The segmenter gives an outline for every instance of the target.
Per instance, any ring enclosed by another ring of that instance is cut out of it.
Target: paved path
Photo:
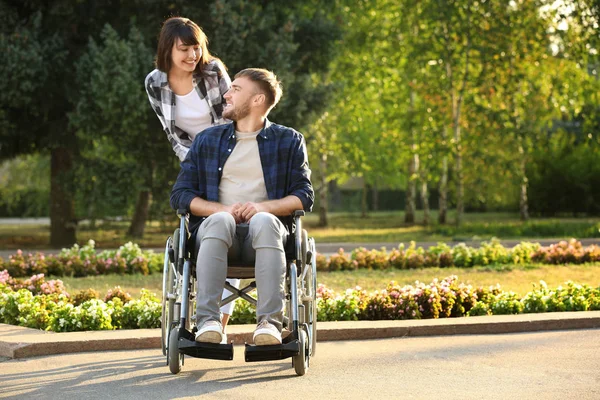
[[[61,355],[0,362],[0,397],[36,399],[166,399],[195,398],[218,399],[276,399],[296,397],[302,399],[381,399],[396,398],[419,399],[446,398],[475,399],[600,399],[600,330],[579,330],[513,334],[384,339],[364,341],[321,343],[306,376],[295,376],[290,360],[256,363],[244,363],[242,346],[236,346],[234,361],[218,361],[187,358],[181,374],[171,375],[159,350],[145,350]]]

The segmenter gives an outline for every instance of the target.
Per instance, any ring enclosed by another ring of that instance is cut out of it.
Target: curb
[[[407,337],[496,334],[575,329],[600,329],[600,310],[587,312],[570,312],[453,318],[442,319],[389,321],[354,321],[320,322],[318,326],[318,341],[327,341],[362,340]],[[0,324],[0,356],[15,359],[60,354],[101,351],[129,350],[161,348],[160,329],[149,329],[56,333],[9,325]],[[239,346],[251,342],[254,325],[230,325],[228,329],[228,340]]]

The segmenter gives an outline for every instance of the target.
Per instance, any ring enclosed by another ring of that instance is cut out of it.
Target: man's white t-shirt
[[[225,205],[232,205],[236,203],[255,202],[260,202],[268,200],[268,195],[266,189],[261,161],[258,147],[258,143],[256,139],[261,130],[250,133],[241,133],[236,131],[236,144],[231,154],[228,158],[223,168],[221,181],[219,187],[219,202]]]

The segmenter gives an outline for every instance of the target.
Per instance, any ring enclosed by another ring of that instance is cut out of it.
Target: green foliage
[[[77,244],[70,248],[65,248],[57,255],[44,256],[42,253],[26,254],[19,250],[6,261],[0,264],[0,268],[6,269],[8,274],[14,277],[22,277],[34,274],[46,274],[56,276],[71,276],[80,277],[99,274],[124,273],[133,274],[140,273],[146,275],[150,273],[161,272],[163,264],[163,255],[155,253],[151,250],[142,251],[138,245],[131,242],[121,246],[116,250],[106,250],[97,254],[95,248],[95,242],[91,240],[81,247]],[[44,290],[55,290],[53,287]]]
[[[155,294],[149,292],[149,291],[142,289],[140,299],[127,302],[123,307],[122,319],[119,326],[125,329],[132,329],[141,328],[145,329],[152,328],[156,328],[160,327],[161,306]]]
[[[246,301],[239,300],[235,302],[234,311],[230,317],[229,323],[234,324],[256,324],[256,310],[252,304]],[[256,297],[256,292],[250,292],[250,295]]]
[[[123,304],[127,303],[132,300],[132,299],[131,295],[123,290],[120,286],[116,286],[115,288],[109,290],[104,298],[104,301],[108,303],[108,302],[113,300],[117,297]]]
[[[523,305],[520,301],[518,295],[513,292],[502,292],[497,296],[491,304],[490,309],[493,315],[515,314],[520,314],[523,310]]]
[[[9,217],[17,215],[21,217],[38,217],[47,216],[49,212],[49,205],[48,200],[50,192],[50,182],[46,173],[49,171],[49,157],[37,155],[26,155],[3,162],[0,166],[0,217]]]
[[[100,295],[99,294],[96,290],[92,289],[86,289],[78,292],[72,297],[72,302],[74,306],[78,306],[85,302],[89,300],[98,299],[99,299]]]
[[[317,316],[320,321],[388,320],[434,318],[564,311],[583,311],[600,309],[600,289],[569,282],[555,289],[551,289],[542,281],[521,299],[514,292],[503,292],[499,286],[474,288],[459,281],[457,276],[450,276],[441,280],[435,279],[431,283],[416,282],[412,285],[401,286],[391,281],[384,290],[368,293],[359,287],[337,293],[321,284],[317,289]],[[69,297],[68,293],[34,294],[33,289],[22,288],[15,290],[5,283],[10,279],[5,272],[0,277],[0,323],[5,323],[61,332],[88,330],[152,328],[160,326],[161,304],[155,294],[142,289],[140,299],[130,300],[118,287],[106,294],[105,301],[94,298],[85,300],[80,296]],[[247,302],[237,301],[231,319],[231,323],[251,324],[256,322],[254,307]],[[78,305],[77,298],[84,300]]]
[[[544,142],[542,142],[533,156],[534,160],[530,182],[531,211],[547,216],[568,213],[576,214],[583,213],[591,215],[600,215],[600,208],[598,200],[600,196],[600,189],[597,183],[600,179],[600,144],[599,139],[590,133],[590,138],[578,138],[574,135],[561,132],[557,132]]]
[[[49,329],[56,332],[88,331],[91,330],[108,330],[112,329],[111,309],[103,301],[96,299],[90,299],[77,306],[70,303],[59,303],[54,310],[50,322]]]

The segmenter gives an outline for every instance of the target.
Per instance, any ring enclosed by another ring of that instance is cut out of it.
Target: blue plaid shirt
[[[311,211],[314,201],[314,193],[310,179],[311,172],[309,168],[305,142],[302,134],[292,129],[271,122],[267,120],[263,129],[257,136],[258,146],[266,188],[269,200],[281,199],[289,195],[293,195],[299,198],[305,211]],[[185,159],[181,163],[181,170],[171,192],[170,203],[173,209],[186,209],[189,213],[192,200],[197,197],[214,202],[219,202],[219,186],[224,165],[236,144],[234,123],[209,127],[196,137]],[[197,225],[203,218],[190,216],[190,225]]]

